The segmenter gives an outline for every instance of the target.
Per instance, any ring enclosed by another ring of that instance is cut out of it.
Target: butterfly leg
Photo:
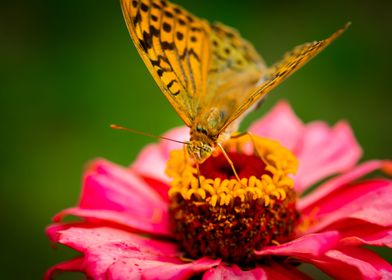
[[[238,182],[242,182],[241,181],[236,170],[234,165],[232,161],[229,157],[228,155],[221,144],[220,143],[216,144],[218,145],[222,152],[224,156],[228,162],[231,167],[236,178]]]
[[[201,187],[200,176],[201,176],[200,171],[199,164],[200,163],[196,162],[197,175],[198,183],[199,187]]]
[[[184,158],[184,162],[185,160],[183,172],[185,171],[185,168],[188,164],[189,156],[188,158],[188,153],[186,147],[186,145],[183,146]],[[197,162],[195,162],[196,166],[197,174],[198,184],[200,188],[201,185],[200,177],[201,175],[199,165],[199,163]]]
[[[184,168],[183,172],[185,169],[185,167],[188,163],[188,153],[186,148],[186,144],[184,145],[183,146],[184,159],[185,165],[184,163]]]

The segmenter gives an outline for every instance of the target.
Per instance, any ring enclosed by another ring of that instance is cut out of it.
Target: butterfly
[[[241,37],[237,30],[220,23],[211,23],[195,16],[183,8],[166,0],[121,0],[122,11],[131,37],[139,53],[161,90],[185,124],[190,128],[190,140],[185,144],[189,155],[198,163],[204,162],[213,152],[217,146],[222,148],[221,143],[231,137],[232,133],[238,130],[240,122],[270,91],[321,51],[345,31],[349,24],[338,30],[327,39],[304,44],[296,47],[285,55],[282,60],[269,68],[250,43]]]

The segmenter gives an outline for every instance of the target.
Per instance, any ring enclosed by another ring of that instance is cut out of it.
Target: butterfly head
[[[204,162],[212,153],[214,151],[214,147],[210,144],[206,142],[198,140],[191,140],[186,146],[188,154],[198,163],[200,164]]]

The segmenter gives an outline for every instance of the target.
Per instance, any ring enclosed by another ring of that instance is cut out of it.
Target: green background
[[[65,1],[36,0],[32,1],[2,1],[0,15],[0,57],[1,173],[0,202],[1,224],[1,262],[0,279],[40,279],[48,267],[75,254],[68,249],[53,250],[43,231],[54,213],[76,204],[78,198],[82,171],[85,164],[96,157],[102,157],[124,165],[130,164],[142,147],[153,140],[145,137],[114,131],[108,128],[109,123],[116,123],[147,132],[160,134],[175,126],[181,125],[181,121],[161,93],[139,57],[130,39],[124,23],[118,1],[69,0]],[[281,98],[288,99],[299,116],[306,121],[321,119],[331,124],[341,119],[349,120],[364,151],[364,159],[377,158],[392,158],[391,97],[391,64],[392,36],[391,3],[379,1],[336,0],[324,1],[236,1],[222,0],[204,1],[177,0],[197,15],[213,20],[219,20],[240,30],[243,36],[251,41],[269,64],[279,59],[284,52],[301,43],[325,38],[348,21],[352,21],[352,26],[340,39],[274,91],[263,107],[245,120],[244,129],[253,120],[261,116]]]

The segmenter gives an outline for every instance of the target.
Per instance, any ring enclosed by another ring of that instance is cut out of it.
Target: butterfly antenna
[[[112,129],[119,130],[127,131],[136,134],[143,135],[149,137],[161,139],[170,141],[187,145],[190,142],[185,142],[168,138],[163,136],[159,136],[144,132],[139,131],[121,126],[115,124],[111,124],[110,126]]]

